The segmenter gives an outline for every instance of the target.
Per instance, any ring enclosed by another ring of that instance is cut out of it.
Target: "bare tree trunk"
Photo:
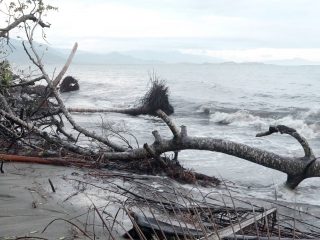
[[[169,140],[162,139],[160,135],[157,131],[152,131],[156,141],[151,145],[148,145],[148,149],[142,148],[119,153],[105,153],[104,157],[109,160],[114,159],[122,160],[137,159],[142,159],[156,155],[171,151],[177,151],[190,149],[197,150],[204,150],[223,153],[247,160],[254,163],[286,173],[288,175],[286,183],[289,188],[294,189],[302,181],[307,178],[314,177],[320,177],[320,162],[316,161],[311,149],[305,139],[300,136],[295,130],[282,125],[275,127],[270,127],[271,131],[267,132],[276,132],[285,133],[296,136],[299,140],[303,142],[303,148],[306,154],[304,157],[299,158],[295,158],[283,156],[243,144],[231,141],[206,137],[192,137],[187,135],[187,130],[185,126],[181,126],[181,133],[177,131],[175,126],[169,127],[174,129],[175,133],[173,138]],[[160,113],[167,118],[169,118],[162,112]],[[170,121],[170,125],[174,125],[172,121]],[[262,134],[269,135],[264,133]]]
[[[94,108],[79,108],[75,107],[73,108],[68,108],[66,109],[70,112],[87,113],[117,113],[126,114],[134,116],[139,115],[148,114],[148,112],[147,110],[142,108],[142,107],[131,108],[123,109],[118,109]]]

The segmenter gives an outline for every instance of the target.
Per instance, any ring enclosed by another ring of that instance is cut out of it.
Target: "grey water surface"
[[[258,64],[163,64],[159,65],[72,65],[68,73],[80,80],[80,91],[62,95],[68,107],[108,108],[113,107],[118,108],[132,106],[139,103],[138,99],[145,93],[150,83],[148,77],[155,72],[159,78],[165,80],[170,89],[171,102],[176,112],[172,116],[177,125],[187,125],[189,135],[221,138],[236,141],[288,156],[302,156],[303,152],[301,146],[290,136],[275,134],[271,136],[260,138],[255,137],[256,133],[267,130],[269,125],[284,124],[297,130],[308,139],[316,155],[320,157],[320,91],[320,66],[281,66]],[[185,151],[180,154],[180,160],[184,166],[209,175],[214,175],[233,182],[248,195],[257,197],[302,202],[320,205],[320,179],[307,179],[294,191],[287,190],[283,185],[286,177],[283,173],[260,166],[241,159],[218,153],[199,151]],[[140,147],[145,142],[152,143],[153,139],[151,132],[156,129],[160,131],[163,137],[170,137],[170,132],[159,119],[147,116],[134,117],[118,114],[100,113],[91,115],[85,114],[75,114],[76,119],[83,126],[102,133],[101,122],[108,122],[114,126],[127,129],[137,137]],[[136,146],[135,140],[130,138],[131,145]]]

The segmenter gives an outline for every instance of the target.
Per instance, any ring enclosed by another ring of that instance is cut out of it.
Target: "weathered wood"
[[[31,163],[43,164],[48,165],[67,166],[71,165],[72,164],[84,164],[88,163],[86,161],[76,160],[63,160],[59,158],[50,158],[34,157],[18,155],[6,154],[0,154],[0,159],[1,161],[12,162]]]
[[[280,132],[282,134],[288,134],[295,138],[301,145],[302,146],[305,153],[305,157],[311,159],[315,158],[314,157],[314,154],[308,143],[306,139],[298,133],[295,129],[287,127],[288,126],[283,125],[279,125],[277,126],[270,126],[268,131],[262,133],[258,133],[256,136],[256,137],[260,137],[270,135],[274,133]]]
[[[134,213],[131,213],[132,216],[135,222],[141,230],[145,236],[152,237],[153,234],[156,234],[161,239],[164,237],[163,234],[167,237],[172,237],[176,236],[184,238],[183,237],[185,236],[200,237],[204,235],[203,231],[200,229],[194,229],[180,226],[167,223],[160,220],[158,220],[154,218],[148,217]],[[130,235],[135,235],[135,230],[134,228],[128,231]]]
[[[34,123],[28,123],[15,116],[8,113],[0,109],[0,115],[10,120],[26,129],[26,130],[35,134],[46,140],[48,143],[52,143],[57,144],[71,151],[82,155],[93,156],[97,154],[96,152],[90,149],[86,149],[79,146],[55,137],[50,136],[48,133],[36,127]]]
[[[221,239],[226,240],[292,240],[293,238],[270,237],[253,236],[245,235],[233,235],[231,236],[224,237]],[[309,239],[305,239],[307,238],[301,239],[302,238],[298,238],[296,239],[303,240],[311,240]]]
[[[175,236],[182,237],[200,237],[199,240],[205,239],[212,240],[219,240],[225,237],[227,237],[235,233],[244,228],[249,226],[262,219],[275,212],[277,208],[273,208],[258,214],[257,214],[246,220],[242,221],[238,223],[209,234],[205,236],[203,229],[197,229],[179,226],[171,224],[158,220],[154,218],[144,216],[136,214],[137,213],[132,213],[132,216],[135,222],[139,227],[145,235],[151,237],[151,235],[156,234],[160,237],[164,237],[163,234],[167,237]],[[128,232],[133,234],[134,228]]]
[[[10,31],[15,28],[19,26],[19,24],[20,24],[29,20],[34,21],[32,22],[36,22],[43,28],[49,28],[50,26],[50,24],[48,24],[44,23],[41,19],[36,18],[34,14],[26,14],[28,15],[24,15],[19,18],[18,18],[13,22],[5,28],[1,29],[0,30],[0,38],[6,37],[6,36],[9,32]]]
[[[136,108],[121,109],[113,108],[87,108],[72,107],[66,109],[70,112],[81,113],[118,113],[131,115],[135,116],[141,114],[147,114],[147,112],[141,108],[140,107]]]
[[[170,115],[174,112],[174,108],[172,106],[169,101],[168,91],[168,87],[165,85],[164,81],[160,81],[157,79],[153,79],[151,82],[151,87],[146,93],[140,100],[140,105],[131,108],[121,109],[100,109],[102,108],[97,109],[89,108],[91,109],[85,108],[68,108],[68,112],[86,112],[90,113],[105,112],[111,112],[132,115],[132,116],[143,115],[160,116],[164,117]],[[162,111],[165,114],[161,114]]]
[[[242,221],[237,224],[235,224],[232,226],[230,226],[212,233],[207,236],[200,238],[199,240],[205,239],[208,240],[219,240],[223,238],[231,235],[238,232],[239,230],[243,229],[256,222],[262,219],[275,212],[276,212],[276,208],[272,208],[267,211],[254,216],[249,219]]]
[[[306,161],[305,157],[297,158],[286,157],[254,147],[231,141],[206,137],[193,137],[187,136],[177,139],[173,138],[169,140],[158,138],[161,137],[157,135],[157,139],[153,144],[149,146],[155,154],[159,155],[166,152],[184,150],[205,150],[224,153],[230,155],[247,160],[254,163],[286,173],[288,175],[287,186],[293,189],[303,180],[312,177],[320,177],[320,162],[315,159],[311,161]],[[141,159],[152,156],[149,152],[142,148],[126,151],[121,153],[113,152],[106,152],[104,155],[106,159],[128,160],[131,159]]]
[[[279,132],[282,134],[288,134],[295,138],[300,144],[304,150],[305,156],[299,160],[304,161],[305,165],[300,171],[297,171],[293,173],[288,173],[287,180],[287,186],[293,189],[294,188],[299,185],[300,182],[304,180],[307,176],[307,172],[310,167],[316,160],[315,156],[313,152],[306,139],[298,133],[295,129],[282,125],[277,125],[279,126],[270,126],[268,131],[262,133],[258,133],[255,137],[260,137],[270,135],[274,133]]]
[[[167,125],[171,131],[173,135],[176,139],[180,137],[180,132],[179,130],[174,123],[163,111],[159,109],[159,110],[156,111],[157,116],[161,118]]]

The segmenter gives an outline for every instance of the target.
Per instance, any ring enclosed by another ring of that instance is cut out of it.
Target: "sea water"
[[[157,75],[159,79],[165,80],[170,90],[170,100],[176,111],[172,117],[178,126],[183,125],[187,126],[189,135],[218,138],[230,140],[267,150],[286,156],[295,157],[303,157],[303,150],[294,138],[287,135],[276,134],[256,139],[255,134],[268,130],[269,125],[281,124],[294,128],[308,140],[316,155],[320,157],[320,91],[320,66],[280,66],[260,64],[242,64],[226,63],[222,64],[120,65],[72,65],[67,73],[77,78],[80,84],[80,91],[63,94],[64,101],[68,107],[105,108],[126,108],[139,104],[139,100],[147,90],[150,85],[150,76]],[[320,179],[313,178],[303,181],[295,191],[288,191],[283,184],[286,179],[286,174],[234,157],[219,153],[212,152],[187,150],[180,153],[179,158],[184,167],[209,175],[213,175],[233,182],[241,193],[250,196],[273,199],[302,202],[320,205]],[[113,135],[100,128],[105,123],[125,132],[129,132],[136,137],[126,135],[130,144],[134,147],[142,146],[145,142],[152,143],[153,139],[151,132],[157,129],[164,138],[171,138],[171,133],[160,119],[148,116],[142,116],[134,117],[121,114],[107,113],[95,114],[74,114],[79,124],[100,134]]]

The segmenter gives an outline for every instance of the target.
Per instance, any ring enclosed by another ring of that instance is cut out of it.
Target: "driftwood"
[[[200,239],[200,240],[204,239],[213,240],[218,240],[224,237],[229,236],[236,233],[242,229],[243,229],[247,227],[252,224],[253,224],[262,219],[275,212],[276,212],[276,208],[274,208],[267,210],[267,211],[254,216],[248,219],[238,223],[233,226],[228,227],[217,231],[218,232],[214,232],[208,236],[201,238]]]
[[[41,76],[46,82],[46,95],[40,99],[40,104],[36,101],[33,113],[25,116],[24,111],[29,108],[28,103],[13,97],[10,88],[0,90],[0,134],[5,140],[9,135],[9,142],[19,142],[24,146],[37,145],[27,140],[31,135],[44,139],[46,143],[85,156],[89,156],[93,159],[98,159],[99,163],[108,164],[108,160],[138,160],[152,158],[166,166],[160,155],[167,152],[175,152],[174,161],[178,161],[178,151],[190,149],[219,152],[241,158],[269,168],[284,172],[288,175],[286,183],[288,187],[295,188],[304,179],[312,177],[320,177],[320,165],[308,143],[302,136],[293,129],[282,125],[276,126],[271,126],[267,132],[257,134],[257,138],[275,133],[288,134],[295,138],[301,145],[304,151],[304,156],[297,158],[283,156],[243,144],[216,138],[209,138],[188,136],[186,127],[181,125],[181,130],[177,128],[172,120],[168,116],[175,111],[169,101],[168,88],[163,81],[153,77],[152,86],[136,107],[129,109],[115,109],[103,110],[67,108],[59,94],[57,87],[71,63],[77,49],[76,42],[65,64],[55,79],[51,79],[46,71],[41,58],[35,49],[33,42],[33,32],[26,28],[29,48],[23,43],[27,55],[34,65],[39,69]],[[174,136],[170,139],[161,137],[160,133],[156,131],[151,132],[156,140],[151,144],[145,144],[140,148],[133,149],[121,134],[116,133],[123,142],[119,143],[104,135],[85,129],[76,122],[70,112],[89,112],[102,111],[124,113],[132,115],[145,114],[161,118],[171,131]],[[78,135],[85,135],[96,147],[82,146],[77,142],[78,137],[73,137],[64,127],[64,118],[69,122]],[[11,24],[2,33],[3,37],[7,37],[7,33],[16,26]],[[29,21],[34,19],[29,17],[16,19],[16,23]],[[37,19],[34,28],[38,25],[43,27],[41,19]],[[51,95],[57,100],[54,104],[48,99]],[[14,83],[10,86],[17,86],[21,83]],[[28,87],[27,83],[23,82],[23,87]],[[29,94],[28,98],[34,99]],[[34,82],[29,81],[31,86]],[[47,131],[48,127],[52,131]],[[48,114],[44,113],[47,109]]]
[[[50,24],[48,24],[44,23],[41,19],[39,19],[32,13],[30,14],[24,15],[17,19],[12,23],[5,28],[1,29],[0,30],[0,38],[4,38],[7,37],[8,33],[13,29],[17,28],[19,25],[20,24],[25,22],[29,20],[37,23],[43,28],[49,28],[50,26]]]
[[[154,218],[148,217],[131,212],[131,216],[144,235],[147,239],[152,239],[152,235],[157,235],[157,237],[164,238],[168,238],[177,236],[183,238],[186,234],[187,232],[189,237],[199,237],[203,236],[203,232],[199,229],[194,229],[178,226],[173,226],[173,225],[166,222],[161,221]],[[132,229],[128,231],[129,232],[124,235],[125,238],[129,238],[129,235],[134,238],[139,236],[139,235],[134,227]]]
[[[139,228],[147,239],[152,239],[152,236],[155,235],[159,238],[165,238],[176,237],[180,238],[191,237],[191,239],[195,238],[199,238],[199,240],[205,239],[212,240],[217,240],[234,236],[238,232],[243,229],[263,219],[276,212],[276,208],[273,208],[258,214],[256,214],[248,219],[242,221],[236,224],[232,224],[229,226],[206,235],[202,229],[196,229],[179,226],[170,224],[154,218],[148,217],[131,212],[130,213],[131,216],[135,222],[134,222]],[[128,237],[129,235],[132,237],[138,237],[137,227],[134,227],[123,236]]]
[[[165,82],[157,79],[151,79],[151,87],[140,101],[139,105],[135,107],[126,109],[104,109],[82,108],[78,108],[76,107],[72,108],[68,108],[68,112],[94,113],[101,112],[111,112],[131,115],[135,116],[140,115],[146,115],[157,116],[156,110],[160,109],[168,115],[174,114],[174,107],[170,104],[169,99],[168,88],[165,84]]]
[[[316,160],[309,145],[306,140],[295,131],[295,130],[282,125],[274,127],[270,127],[268,134],[275,129],[280,132],[292,135],[301,143],[305,152],[305,156],[298,158],[287,157],[236,142],[225,140],[206,137],[192,137],[187,135],[187,128],[184,126],[181,127],[181,132],[177,130],[173,122],[160,110],[158,110],[159,115],[167,124],[173,132],[174,136],[173,138],[169,140],[161,138],[160,134],[156,131],[151,132],[155,138],[154,144],[149,145],[149,151],[143,148],[131,150],[119,153],[105,153],[104,156],[105,160],[112,159],[120,159],[124,160],[135,159],[141,159],[155,155],[159,155],[166,152],[190,149],[197,150],[206,150],[216,152],[220,152],[247,160],[269,168],[271,168],[286,173],[288,176],[286,183],[289,188],[294,188],[299,185],[300,182],[307,178],[314,177],[320,177],[320,162]],[[257,135],[259,136],[268,135],[265,133]],[[150,152],[150,148],[153,153],[152,155]]]
[[[224,240],[292,240],[292,238],[273,237],[266,237],[256,236],[240,235],[231,235],[233,236],[223,237]],[[299,238],[299,240],[307,240],[307,238]],[[309,240],[311,239],[309,238],[308,238]]]
[[[11,162],[32,163],[50,165],[63,166],[77,165],[79,166],[84,165],[88,165],[88,162],[79,160],[71,159],[63,160],[60,158],[48,158],[38,157],[26,156],[16,155],[4,154],[0,154],[0,161],[9,162]]]

